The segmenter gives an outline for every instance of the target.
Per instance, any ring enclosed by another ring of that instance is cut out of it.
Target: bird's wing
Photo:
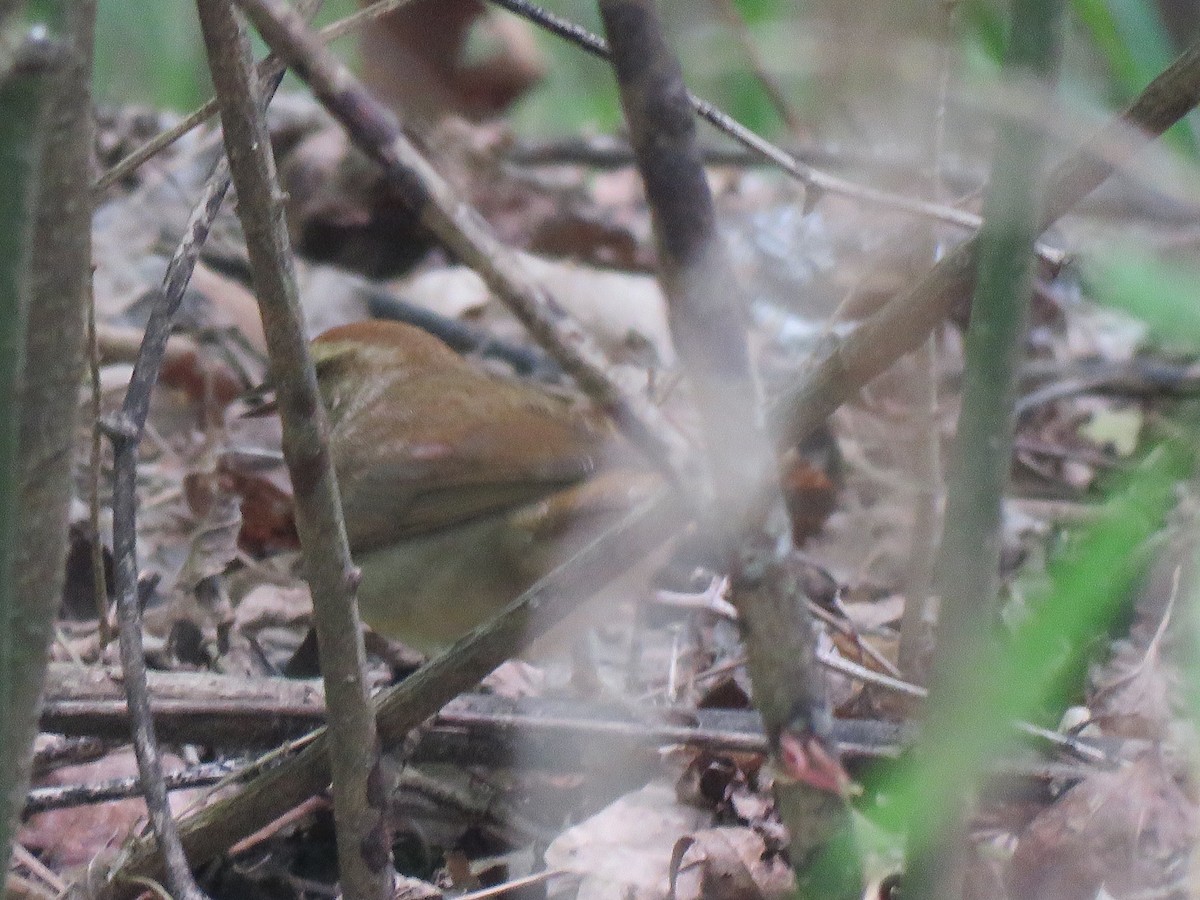
[[[366,549],[526,504],[587,477],[601,466],[607,438],[581,415],[573,412],[564,400],[500,381],[490,384],[485,407],[469,379],[432,377],[398,384],[333,431],[334,450],[352,548]],[[413,403],[405,402],[404,391],[413,392]]]

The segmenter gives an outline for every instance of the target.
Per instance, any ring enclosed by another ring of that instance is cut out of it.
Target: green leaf
[[[1174,348],[1200,352],[1200,268],[1180,263],[1167,263],[1153,258],[1144,250],[1129,243],[1097,250],[1080,259],[1082,278],[1087,294],[1103,304],[1126,312],[1143,321],[1159,341]]]
[[[1173,61],[1175,50],[1154,4],[1137,0],[1073,0],[1072,7],[1105,60],[1114,79],[1117,97],[1122,101],[1130,100]],[[1195,155],[1198,147],[1193,133],[1182,122],[1168,133],[1169,140],[1178,148]]]

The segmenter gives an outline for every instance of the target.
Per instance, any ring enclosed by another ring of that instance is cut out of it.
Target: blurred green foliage
[[[149,4],[128,0],[107,0],[100,4],[97,32],[96,93],[100,103],[153,105],[186,112],[211,96],[193,0],[160,0]],[[534,133],[567,133],[587,129],[609,133],[620,126],[620,110],[615,88],[604,64],[551,35],[538,36],[552,73],[513,112],[516,127]],[[735,40],[715,27],[711,10],[702,3],[699,16],[695,8],[676,3],[663,10],[680,37],[683,60],[705,58],[687,74],[697,90],[730,110],[748,126],[770,132],[778,130],[779,119],[753,76],[749,74]],[[792,6],[785,0],[747,0],[739,4],[752,30],[761,36],[773,29]],[[595,4],[590,0],[570,0],[554,5],[554,10],[600,33],[600,24]],[[339,18],[357,7],[353,0],[327,0],[317,22],[323,23]],[[341,41],[335,49],[353,63],[353,39]],[[511,15],[497,10],[494,15]]]
[[[1165,440],[1145,454],[1135,472],[1112,480],[1101,493],[1107,497],[1094,524],[1067,534],[1048,566],[1047,574],[1029,591],[1025,620],[1008,635],[980,635],[975,646],[954,649],[974,662],[953,699],[956,715],[950,733],[925,736],[923,755],[911,755],[890,771],[887,780],[868,791],[865,815],[885,832],[909,834],[910,840],[935,828],[945,812],[938,804],[978,778],[989,760],[998,756],[1018,737],[1012,722],[1032,719],[1053,728],[1064,709],[1080,695],[1088,653],[1126,608],[1131,594],[1150,559],[1147,543],[1162,527],[1175,498],[1175,486],[1192,474],[1195,465],[1194,434],[1187,439]]]
[[[100,102],[144,104],[186,110],[204,101],[211,93],[194,4],[164,0],[154,3],[100,2],[97,20],[97,52],[95,65],[97,97]]]
[[[1117,0],[1072,0],[1075,13],[1107,63],[1113,77],[1114,92],[1123,100],[1129,99],[1170,62],[1174,55],[1170,40],[1154,5],[1143,2],[1121,2]]]
[[[1086,60],[1098,77],[1086,77],[1089,73],[1068,71],[1065,77],[1068,92],[1108,107],[1119,107],[1131,100],[1160,72],[1167,67],[1181,48],[1174,47],[1157,7],[1151,0],[1070,0],[1075,25],[1072,32],[1073,58]],[[991,0],[966,0],[961,7],[961,38],[967,50],[967,56],[978,64],[998,68],[1003,53],[1006,25],[1002,6]],[[1174,148],[1195,156],[1197,149],[1196,124],[1178,124],[1168,134],[1168,140]]]
[[[204,101],[211,94],[192,0],[157,0],[152,4],[131,0],[103,0],[98,11],[96,76],[97,96],[101,102],[147,104],[185,111]],[[1089,98],[1112,106],[1128,99],[1170,61],[1174,51],[1152,0],[1073,0],[1076,39],[1101,75]],[[750,69],[741,47],[708,2],[665,1],[660,5],[694,91],[713,101],[748,126],[771,136],[781,133],[782,123]],[[621,127],[617,94],[604,65],[554,36],[538,36],[552,72],[512,113],[515,127],[528,134],[569,133],[584,130],[611,132]],[[791,0],[735,0],[750,35],[803,118],[819,121],[831,101],[829,89],[806,57],[805,42],[814,40],[810,19],[820,4]],[[995,71],[1003,51],[1006,4],[997,0],[965,0],[958,9],[956,35],[969,70]],[[560,0],[552,10],[599,32],[597,5],[591,0]],[[326,0],[319,22],[332,21],[355,8],[354,0]],[[353,63],[353,40],[343,40],[336,49]],[[1177,131],[1176,147],[1194,146],[1189,132]]]
[[[1111,307],[1129,313],[1147,326],[1155,340],[1168,351],[1192,355],[1200,353],[1200,306],[1197,287],[1200,283],[1200,265],[1178,261],[1166,261],[1156,258],[1149,249],[1132,240],[1119,245],[1093,247],[1079,262],[1087,295]]]
[[[100,0],[96,30],[95,86],[97,102],[112,104],[138,104],[187,111],[206,101],[212,92],[204,56],[194,0],[157,0],[148,4],[137,0]],[[323,24],[344,16],[356,8],[355,0],[326,0],[317,22]],[[256,41],[257,54],[263,55],[262,45]],[[340,51],[353,46],[343,40]]]

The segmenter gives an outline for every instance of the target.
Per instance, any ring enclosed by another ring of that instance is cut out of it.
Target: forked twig
[[[131,174],[147,161],[217,114],[218,105],[214,96],[174,125],[164,130],[130,153],[96,179],[92,187],[93,193],[98,195],[117,182]],[[321,29],[319,35],[322,41],[330,42],[394,10],[404,6],[414,0],[377,0],[373,4]],[[285,66],[271,55],[258,64],[257,71],[259,78],[264,81],[282,76]]]

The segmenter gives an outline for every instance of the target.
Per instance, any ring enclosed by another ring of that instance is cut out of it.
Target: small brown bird
[[[491,616],[650,493],[659,480],[640,466],[606,423],[575,402],[535,384],[487,375],[434,337],[417,328],[396,322],[370,321],[334,328],[312,343],[319,385],[330,419],[330,447],[341,492],[352,554],[363,575],[358,597],[364,620],[379,632],[425,652],[436,652]]]

